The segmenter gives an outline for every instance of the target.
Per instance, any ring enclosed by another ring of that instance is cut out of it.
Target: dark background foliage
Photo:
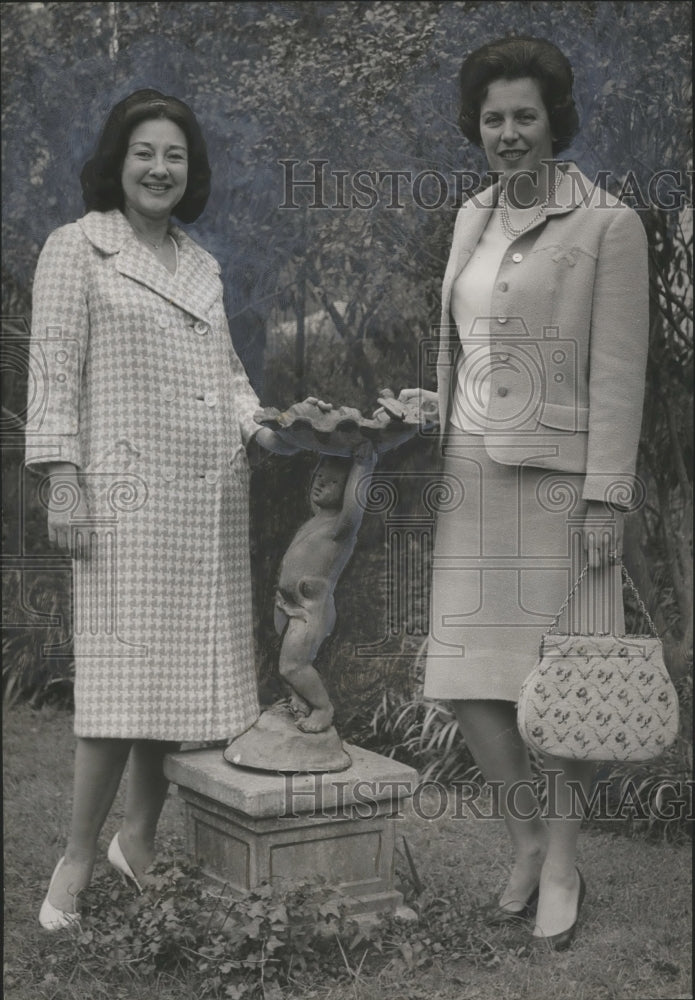
[[[692,651],[692,476],[690,387],[692,383],[692,225],[687,210],[656,205],[648,184],[657,170],[674,170],[684,181],[690,162],[690,4],[675,2],[359,2],[194,3],[12,3],[3,5],[3,408],[6,641],[5,689],[8,697],[70,696],[69,567],[49,552],[36,486],[22,471],[22,415],[26,408],[26,337],[32,276],[39,250],[50,230],[83,214],[78,177],[109,107],[135,88],[151,86],[185,99],[200,118],[209,146],[214,185],[208,208],[190,233],[220,259],[233,340],[264,403],[283,406],[309,393],[370,411],[381,386],[432,385],[432,373],[421,365],[421,346],[437,319],[438,293],[458,198],[453,182],[437,210],[423,210],[405,185],[401,208],[391,208],[388,183],[376,185],[379,195],[370,207],[310,209],[308,188],[296,195],[297,210],[282,208],[286,192],[282,159],[297,160],[296,177],[307,178],[311,159],[327,160],[325,200],[336,202],[333,171],[388,170],[484,171],[482,155],[463,140],[457,127],[456,74],[464,53],[498,35],[527,33],[550,38],[566,52],[574,67],[582,129],[568,153],[590,177],[607,170],[605,185],[639,209],[650,237],[652,296],[651,355],[639,469],[649,488],[647,505],[629,521],[626,560],[658,623],[674,676],[685,673]],[[321,653],[322,668],[345,717],[377,703],[386,686],[408,691],[426,620],[426,571],[411,576],[407,609],[390,600],[387,555],[389,513],[366,514],[356,553],[338,585],[339,625]],[[308,513],[305,497],[312,457],[260,458],[252,480],[253,545],[260,670],[267,697],[277,689],[271,597],[279,560],[291,535]],[[398,510],[416,517],[419,531],[409,541],[411,555],[426,546],[430,525],[416,474],[434,466],[432,443],[417,441],[382,461],[399,491]],[[375,655],[355,655],[355,644],[372,646],[389,637]],[[439,193],[431,178],[421,193],[431,203]]]

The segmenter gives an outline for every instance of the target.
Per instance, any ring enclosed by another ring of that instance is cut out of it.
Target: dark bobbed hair
[[[537,81],[548,116],[553,138],[552,148],[554,156],[568,148],[579,129],[579,119],[572,92],[573,72],[569,61],[554,44],[544,39],[527,36],[501,38],[485,45],[470,54],[463,62],[459,76],[461,101],[459,123],[464,136],[477,146],[482,146],[479,122],[481,106],[490,84],[498,80],[512,80],[529,77]]]
[[[129,138],[134,128],[143,121],[158,119],[168,119],[180,127],[186,136],[188,148],[188,174],[186,190],[171,214],[186,223],[194,222],[201,214],[209,198],[211,173],[205,142],[197,119],[188,105],[174,97],[164,95],[154,89],[142,89],[133,93],[114,106],[107,118],[98,141],[95,153],[84,165],[80,177],[86,209],[104,212],[116,208],[123,210],[124,204],[121,175]]]

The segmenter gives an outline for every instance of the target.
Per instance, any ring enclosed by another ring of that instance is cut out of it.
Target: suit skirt
[[[522,681],[538,663],[540,642],[586,563],[581,531],[588,505],[581,497],[584,476],[528,466],[503,465],[488,458],[482,436],[455,431],[445,438],[442,485],[436,523],[431,596],[430,632],[428,637],[424,696],[442,700],[491,699],[517,702]],[[613,565],[588,572],[558,623],[558,632],[624,632],[624,623],[620,566]]]

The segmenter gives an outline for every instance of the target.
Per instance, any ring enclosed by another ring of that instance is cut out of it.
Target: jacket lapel
[[[178,272],[172,275],[137,238],[128,222],[118,209],[106,213],[92,212],[79,221],[80,226],[92,243],[102,252],[116,257],[116,268],[119,273],[138,282],[198,319],[209,321],[209,310],[220,293],[219,266],[212,256],[202,249],[178,227],[172,226],[170,232],[178,246]]]
[[[479,241],[497,201],[497,187],[485,189],[475,196],[477,203],[461,210],[454,233],[452,245],[443,281],[441,301],[442,305],[441,324],[446,328],[449,324],[449,307],[452,286],[458,276],[467,264]],[[449,337],[443,337],[441,347],[445,350],[445,342],[457,339],[450,330]]]
[[[498,190],[496,185],[485,189],[476,198],[478,203],[475,209],[467,210],[463,217],[463,224],[455,237],[450,259],[451,269],[450,279],[452,283],[467,264],[478,243],[487,225],[498,198]]]

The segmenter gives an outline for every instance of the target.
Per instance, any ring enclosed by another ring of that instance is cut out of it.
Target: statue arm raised
[[[355,451],[353,463],[345,487],[342,510],[337,520],[333,536],[336,541],[351,539],[355,538],[360,527],[364,512],[364,508],[358,496],[358,487],[363,480],[367,479],[362,488],[362,494],[368,486],[377,460],[377,454],[371,442],[365,442]]]

